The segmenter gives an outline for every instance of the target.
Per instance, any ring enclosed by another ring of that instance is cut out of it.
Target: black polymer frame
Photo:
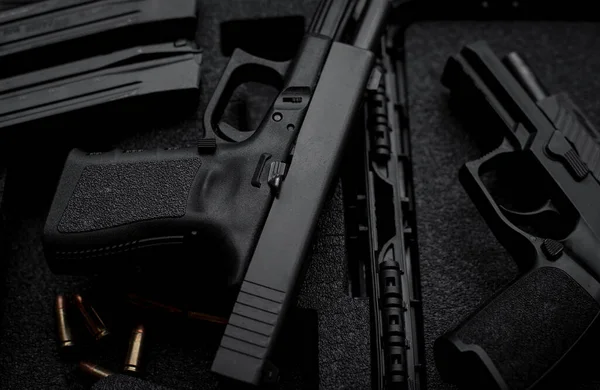
[[[422,310],[412,165],[405,50],[405,31],[412,24],[419,21],[452,20],[495,21],[510,20],[533,21],[598,21],[594,3],[586,0],[573,0],[567,4],[562,2],[549,3],[541,0],[467,0],[450,2],[442,0],[396,0],[382,41],[377,64],[382,76],[378,90],[368,93],[363,118],[347,163],[350,167],[346,172],[363,172],[364,176],[345,174],[343,178],[349,260],[350,288],[353,297],[371,297],[372,326],[373,389],[426,389],[426,377]]]

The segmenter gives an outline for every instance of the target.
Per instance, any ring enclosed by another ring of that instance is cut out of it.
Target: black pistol
[[[276,379],[276,371],[268,361],[285,314],[293,300],[321,209],[336,177],[343,151],[372,72],[376,47],[390,7],[389,0],[354,1],[350,0],[322,0],[295,58],[291,61],[277,62],[257,57],[238,49],[233,54],[205,111],[204,120],[205,135],[195,147],[170,150],[114,151],[99,154],[73,150],[68,157],[46,222],[43,239],[46,257],[52,270],[59,273],[95,272],[99,268],[116,269],[126,262],[145,259],[148,250],[190,248],[190,261],[199,271],[194,274],[213,285],[223,284],[236,291],[235,303],[212,367],[213,371],[226,377],[253,384]],[[255,131],[240,131],[220,119],[236,87],[249,80],[276,86],[280,92]]]
[[[518,264],[521,275],[453,329],[435,341],[434,352],[437,366],[444,380],[483,389],[530,389],[541,381],[587,333],[600,312],[600,156],[599,133],[565,93],[549,95],[522,58],[514,52],[500,60],[485,42],[481,41],[466,46],[447,62],[442,79],[458,111],[477,123],[476,138],[489,142],[495,139],[497,148],[478,160],[466,163],[460,170],[460,181],[496,237]]]

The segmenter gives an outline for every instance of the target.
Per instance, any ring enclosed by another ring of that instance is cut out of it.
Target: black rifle
[[[459,111],[478,121],[477,136],[484,141],[497,140],[500,146],[480,159],[465,164],[460,171],[460,181],[495,235],[519,265],[523,274],[467,318],[454,329],[437,340],[434,347],[437,366],[445,380],[486,389],[528,389],[534,386],[560,362],[588,331],[600,312],[600,213],[598,208],[600,196],[600,135],[565,93],[548,95],[524,61],[515,53],[510,53],[502,62],[483,41],[464,47],[459,55],[449,58],[441,82],[450,89],[452,99]],[[518,185],[510,188],[483,178],[495,171],[497,179],[510,180]]]
[[[204,120],[206,136],[197,147],[173,150],[129,151],[118,150],[93,155],[76,149],[68,157],[45,225],[44,246],[48,262],[54,271],[71,273],[94,269],[118,267],[124,256],[144,253],[143,248],[192,248],[195,258],[201,253],[205,279],[217,285],[224,274],[226,285],[240,289],[212,368],[221,375],[254,384],[276,378],[273,367],[267,363],[285,314],[292,302],[321,209],[337,173],[343,150],[371,74],[376,46],[390,6],[387,0],[358,1],[323,0],[295,59],[289,62],[276,62],[253,56],[238,49],[234,52],[206,109]],[[255,132],[240,132],[219,119],[235,88],[244,81],[256,81],[280,87],[281,91]],[[217,143],[213,134],[228,142]]]

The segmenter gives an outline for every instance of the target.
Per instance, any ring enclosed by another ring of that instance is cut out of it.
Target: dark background
[[[470,312],[481,302],[516,275],[516,267],[492,235],[457,180],[458,169],[465,161],[478,157],[480,153],[461,124],[449,111],[445,94],[439,81],[446,57],[459,51],[464,44],[486,38],[499,55],[515,49],[526,57],[550,91],[567,90],[595,125],[600,123],[597,100],[600,83],[595,73],[600,69],[598,25],[589,23],[565,23],[511,22],[478,23],[463,22],[420,22],[409,27],[405,38],[409,95],[409,108],[424,310],[429,389],[452,389],[439,379],[432,360],[431,345],[434,339]],[[49,272],[42,252],[40,236],[52,191],[51,183],[39,187],[9,181],[4,209],[7,219],[4,296],[0,328],[0,389],[82,388],[87,384],[74,373],[75,362],[60,358],[56,349],[53,306],[56,292],[84,292],[94,298],[99,310],[118,334],[111,346],[88,348],[84,355],[118,371],[124,356],[130,316],[116,309],[118,283],[96,278],[57,276]],[[284,343],[292,356],[283,359],[283,388],[311,387],[317,374],[311,362],[318,356],[320,389],[362,389],[370,387],[369,303],[367,299],[354,299],[348,294],[345,256],[343,203],[339,187],[324,211],[315,243],[311,264],[297,306],[313,310],[299,312],[295,326],[289,326]],[[166,128],[134,128],[114,144],[123,148],[148,148],[192,145],[197,139],[203,110],[227,61],[220,50],[219,27],[222,20],[302,14],[309,20],[318,1],[257,0],[249,1],[201,0],[197,41],[204,50],[202,95],[197,114]],[[146,371],[144,377],[151,382],[178,389],[217,388],[217,381],[208,371],[221,331],[220,326],[174,322],[151,327],[144,359]],[[569,388],[600,389],[600,383],[578,372]],[[24,152],[8,175],[18,175],[26,162],[43,166],[45,162]],[[247,106],[250,111],[262,98],[246,94]],[[315,338],[311,328],[318,330],[318,354],[308,346]],[[40,179],[24,169],[30,184]]]

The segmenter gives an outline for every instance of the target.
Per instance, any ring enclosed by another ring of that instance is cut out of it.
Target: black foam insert
[[[600,125],[600,80],[597,76],[600,66],[600,43],[597,24],[588,23],[546,22],[461,22],[420,22],[409,27],[405,36],[412,148],[418,232],[421,267],[428,381],[428,388],[438,390],[455,388],[441,381],[433,362],[432,344],[436,337],[449,330],[487,298],[517,275],[516,265],[495,239],[458,181],[458,170],[464,162],[479,157],[482,153],[459,121],[448,108],[447,95],[439,80],[448,57],[458,52],[464,45],[477,40],[487,40],[496,53],[501,56],[511,51],[517,51],[527,60],[550,92],[567,91],[594,124]],[[567,378],[569,389],[597,389],[600,383],[593,370],[586,370],[584,362],[578,361],[574,371],[563,370],[556,373],[556,380]],[[483,123],[478,131],[485,132],[487,127]]]
[[[129,376],[120,374],[118,375],[112,375],[99,381],[92,386],[92,390],[168,390],[167,388],[153,384],[153,383]]]
[[[438,22],[413,24],[406,33],[413,151],[427,346],[429,389],[452,389],[441,381],[433,365],[431,346],[434,339],[457,322],[516,274],[516,267],[495,240],[458,182],[457,170],[464,161],[478,157],[480,152],[448,109],[439,79],[446,58],[467,43],[486,38],[500,54],[514,49],[523,53],[551,91],[567,90],[595,124],[600,123],[600,113],[595,109],[600,85],[596,73],[600,68],[600,43],[597,39],[597,25],[580,23],[507,23]],[[22,179],[7,185],[6,191],[14,194],[12,204],[5,211],[8,217],[7,254],[3,261],[7,271],[3,282],[3,310],[0,320],[0,388],[15,389],[48,388],[83,388],[77,376],[73,374],[74,363],[60,358],[55,345],[53,299],[56,292],[87,292],[93,289],[93,278],[54,276],[48,269],[42,253],[40,237],[49,200],[53,189],[36,168],[47,163],[24,148],[23,161],[16,162],[15,174]],[[299,306],[317,310],[319,337],[320,388],[370,388],[369,304],[367,300],[350,298],[347,292],[342,200],[338,188],[322,217],[310,268],[298,300]],[[202,112],[228,59],[221,54],[218,36],[220,22],[233,19],[301,15],[310,18],[318,1],[257,0],[246,1],[202,0],[197,40],[204,49],[203,90],[197,113],[170,128],[133,128],[134,134],[114,144],[124,148],[176,147],[195,144],[201,125]],[[156,340],[149,351],[145,378],[154,383],[173,388],[217,388],[214,379],[208,371],[214,344],[210,332],[203,329],[195,342]],[[570,389],[596,389],[600,382],[589,375],[577,374]],[[104,353],[100,362],[116,369],[122,362],[122,354]],[[36,145],[48,153],[59,149],[53,145]],[[26,162],[35,167],[28,171],[20,162]]]

